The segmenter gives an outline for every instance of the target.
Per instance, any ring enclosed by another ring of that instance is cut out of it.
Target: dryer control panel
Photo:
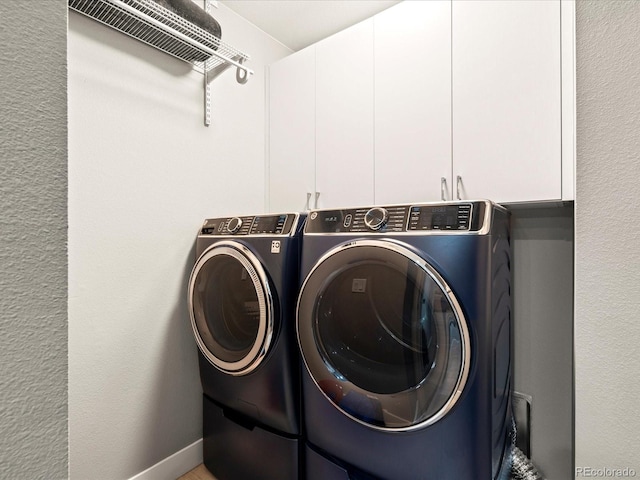
[[[240,217],[225,217],[205,220],[200,232],[201,235],[222,236],[226,236],[233,235],[237,236],[258,235],[290,235],[298,218],[299,214],[278,214],[276,215],[244,216]]]
[[[481,230],[484,225],[486,208],[490,208],[491,202],[485,201],[459,202],[385,206],[361,207],[348,209],[311,211],[306,222],[305,233],[388,233],[463,232],[475,232]]]

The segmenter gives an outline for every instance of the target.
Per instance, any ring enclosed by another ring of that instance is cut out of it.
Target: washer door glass
[[[318,387],[337,408],[357,421],[379,429],[408,430],[422,427],[437,421],[451,409],[462,392],[469,368],[469,334],[460,306],[443,279],[432,266],[406,246],[392,241],[361,240],[342,245],[331,251],[318,262],[306,279],[300,294],[298,308],[298,336],[304,360],[308,370]]]
[[[215,366],[225,372],[236,375],[249,373],[257,366],[266,354],[273,334],[273,303],[266,274],[256,257],[244,246],[236,242],[224,241],[215,244],[203,253],[194,267],[189,284],[189,298],[192,326],[198,346],[207,359]]]

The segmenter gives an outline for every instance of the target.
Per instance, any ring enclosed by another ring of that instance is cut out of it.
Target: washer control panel
[[[225,217],[205,220],[200,232],[201,235],[223,236],[234,235],[238,236],[255,235],[287,235],[291,234],[297,214],[280,214],[276,215],[247,216],[237,217]]]
[[[454,202],[450,203],[441,203],[406,205],[365,207],[348,209],[311,211],[307,219],[305,233],[384,233],[407,232],[442,231],[453,232],[467,232],[481,230],[484,219],[484,215],[488,202]]]

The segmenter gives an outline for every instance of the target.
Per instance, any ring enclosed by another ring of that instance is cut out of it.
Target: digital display
[[[431,224],[431,229],[447,229],[456,228],[457,226],[458,209],[457,206],[451,206],[447,207],[435,207],[432,209]]]
[[[411,212],[409,227],[410,230],[468,230],[470,219],[470,205],[444,205],[442,206],[418,207],[414,207]]]
[[[286,214],[281,216],[275,216],[255,217],[253,225],[251,229],[252,234],[280,233],[286,219]]]

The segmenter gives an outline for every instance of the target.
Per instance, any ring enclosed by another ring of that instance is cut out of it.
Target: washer
[[[198,348],[200,374],[204,397],[203,410],[204,464],[221,480],[244,478],[283,480],[298,478],[301,423],[300,363],[295,334],[295,304],[298,290],[301,231],[305,216],[295,213],[217,218],[205,220],[196,240],[196,261],[189,280],[188,303],[193,332]]]
[[[489,201],[477,201],[311,211],[304,230],[301,269],[302,285],[297,304],[297,335],[305,367],[302,376],[307,447],[307,479],[322,480],[357,478],[378,479],[467,480],[508,478],[508,467],[510,410],[512,341],[509,215],[505,209]]]

